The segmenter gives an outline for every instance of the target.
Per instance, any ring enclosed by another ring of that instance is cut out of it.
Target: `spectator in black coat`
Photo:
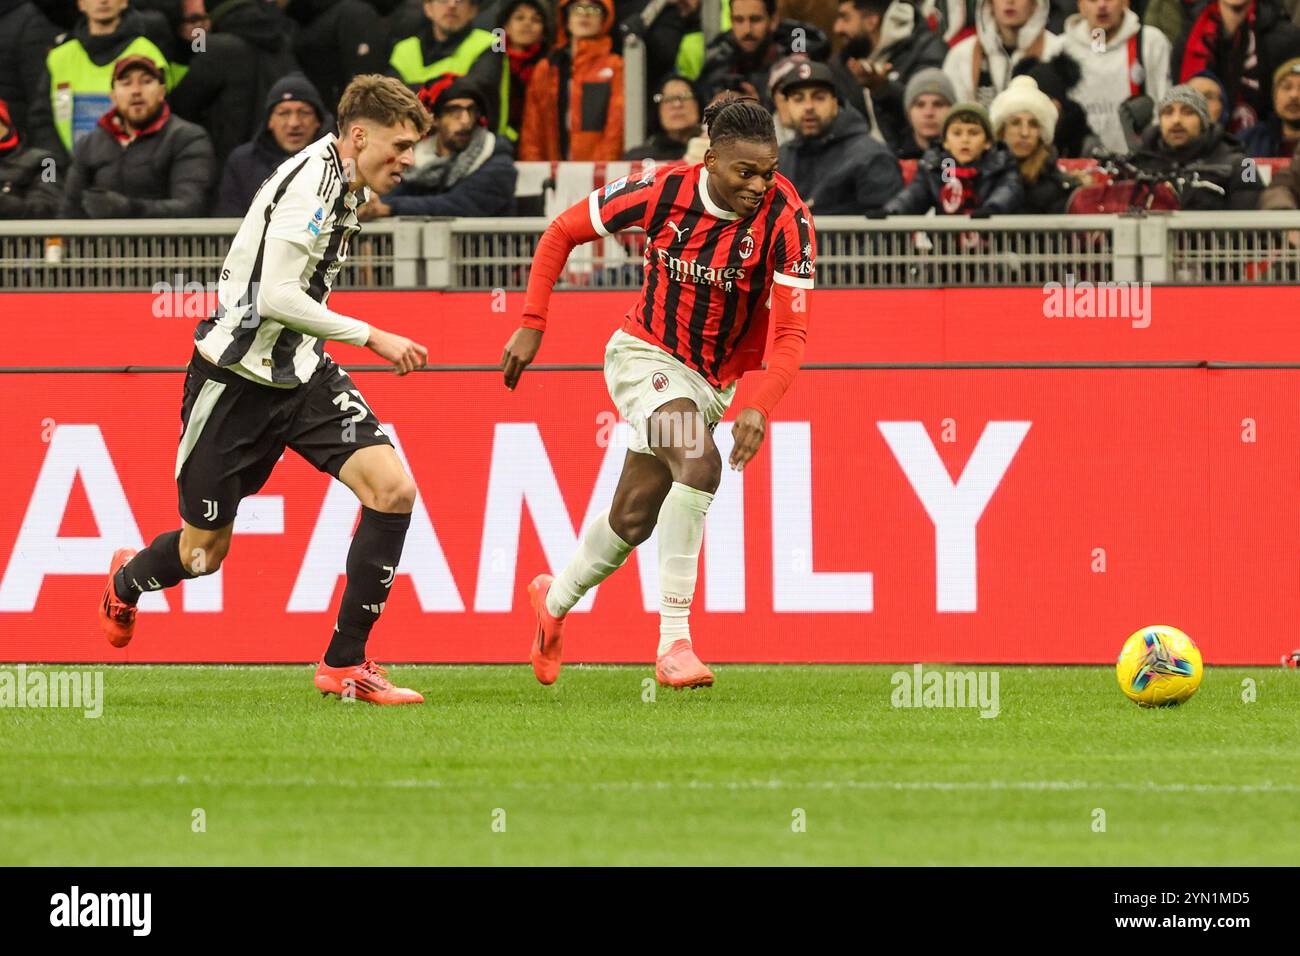
[[[70,218],[135,218],[196,217],[206,214],[210,189],[216,174],[211,142],[202,128],[172,115],[166,101],[162,74],[155,63],[146,57],[128,56],[117,62],[112,79],[113,107],[76,146],[64,196],[63,215]]]
[[[420,92],[434,119],[433,130],[415,149],[416,164],[403,177],[403,181],[382,200],[374,196],[359,212],[363,221],[393,215],[475,217],[503,216],[512,214],[517,174],[510,145],[506,137],[492,133],[485,124],[489,101],[470,78],[448,75],[433,81]]]
[[[834,31],[843,46],[828,61],[835,75],[841,98],[870,119],[888,144],[896,149],[911,138],[904,100],[907,84],[920,70],[942,67],[948,48],[942,37],[932,32],[911,0],[840,0]]]
[[[888,215],[919,215],[933,210],[943,215],[969,215],[975,218],[1021,212],[1024,200],[1024,188],[1014,158],[1004,145],[994,141],[990,118],[982,106],[972,103],[959,103],[951,109],[945,119],[942,132],[943,146],[929,149],[918,163],[915,175],[905,190],[886,205],[884,211]]]
[[[61,199],[54,158],[49,152],[27,146],[11,117],[7,102],[0,98],[0,220],[53,218],[57,215]]]
[[[211,137],[218,162],[222,164],[234,149],[254,136],[262,118],[261,106],[275,82],[299,69],[292,51],[291,24],[275,4],[254,0],[227,0],[212,10],[211,31],[204,38],[203,51],[195,53],[191,45],[183,47],[182,58],[188,62],[188,71],[167,97],[172,110],[177,116],[202,125]]]
[[[701,134],[702,106],[693,85],[686,78],[679,75],[670,75],[654,95],[655,113],[654,133],[647,142],[626,152],[623,158],[629,160],[642,160],[671,161],[684,159],[691,140]]]
[[[1032,77],[1022,75],[1013,78],[1006,89],[996,97],[991,105],[990,116],[995,136],[1005,144],[1015,160],[1025,189],[1024,213],[1060,214],[1066,211],[1070,195],[1079,184],[1059,169],[1056,152],[1052,144],[1059,112],[1050,98],[1040,91]]]
[[[780,94],[785,98],[786,110],[795,123],[796,136],[779,149],[781,173],[791,181],[811,211],[818,215],[859,215],[881,208],[904,187],[898,163],[888,147],[871,137],[865,118],[854,109],[839,107],[833,74],[825,63],[799,63],[779,84]]]
[[[1170,88],[1157,106],[1158,123],[1143,134],[1141,147],[1131,156],[1132,163],[1143,171],[1168,176],[1183,209],[1201,211],[1255,209],[1262,185],[1245,158],[1238,140],[1210,122],[1207,106],[1201,94],[1186,84]]]
[[[332,107],[337,104],[347,84],[355,74],[385,73],[391,45],[388,37],[404,37],[427,23],[420,3],[403,3],[399,0],[276,0],[297,27],[293,52],[301,69]]]
[[[930,67],[917,72],[908,83],[904,95],[907,123],[906,135],[895,147],[895,155],[901,160],[917,160],[930,148],[941,135],[943,119],[956,100],[952,83],[941,68]]]
[[[703,67],[697,83],[703,102],[708,103],[721,91],[732,90],[754,97],[770,107],[765,86],[767,75],[777,61],[794,53],[806,53],[811,60],[824,61],[830,51],[829,42],[821,31],[810,24],[778,18],[776,0],[732,0],[731,29],[721,34],[708,46]]]
[[[655,90],[669,74],[678,73],[697,81],[702,58],[696,60],[693,70],[682,55],[687,36],[698,42],[698,50],[703,51],[701,25],[700,0],[652,0],[640,4],[633,14],[626,14],[622,2],[615,7],[621,20],[616,31],[620,39],[630,34],[638,37],[645,44],[647,72],[647,90]]]
[[[44,16],[30,0],[0,0],[0,98],[6,101],[14,125],[21,129],[27,130],[29,98],[37,86],[44,67],[46,56],[60,30]]]
[[[264,127],[252,140],[236,148],[225,163],[213,215],[220,217],[243,217],[259,186],[283,161],[309,145],[333,126],[333,117],[325,108],[315,87],[302,74],[293,74],[279,81],[266,97]]]

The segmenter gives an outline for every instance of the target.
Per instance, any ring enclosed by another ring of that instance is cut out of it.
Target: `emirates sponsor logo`
[[[728,290],[737,282],[744,281],[746,270],[740,267],[728,267],[718,268],[702,266],[696,261],[673,256],[663,249],[656,249],[659,259],[669,273],[669,277],[676,281],[714,285]]]

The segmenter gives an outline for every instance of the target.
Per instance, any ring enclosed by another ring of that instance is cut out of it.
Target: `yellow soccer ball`
[[[1203,668],[1201,653],[1192,639],[1180,630],[1170,626],[1158,625],[1141,629],[1127,639],[1118,657],[1116,673],[1121,690],[1131,700],[1143,707],[1171,706],[1185,702],[1195,693],[1202,680]]]

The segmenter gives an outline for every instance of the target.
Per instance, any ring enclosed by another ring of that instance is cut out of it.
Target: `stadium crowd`
[[[722,90],[738,90],[761,101],[777,116],[781,168],[815,213],[861,215],[1059,213],[1101,174],[1065,171],[1057,160],[1102,157],[1111,175],[1159,182],[1173,209],[1298,208],[1300,192],[1300,0],[384,0],[0,0],[0,219],[239,216],[275,166],[333,128],[331,108],[352,75],[381,72],[399,77],[416,91],[435,121],[410,174],[392,194],[363,206],[364,218],[407,215],[496,216],[515,214],[516,161],[699,161],[707,145],[700,119],[705,105]],[[625,143],[624,47],[633,35],[645,46],[647,128],[642,142]],[[706,45],[700,3],[721,3],[722,32]],[[1252,158],[1293,158],[1265,190]]]

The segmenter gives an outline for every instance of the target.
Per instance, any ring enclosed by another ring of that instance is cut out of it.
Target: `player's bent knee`
[[[693,488],[712,494],[716,493],[721,481],[722,471],[721,457],[715,447],[710,453],[696,458],[685,458],[678,462],[675,471],[674,480]]]
[[[390,483],[371,489],[367,506],[374,510],[387,513],[408,513],[412,511],[417,493],[416,486],[412,479],[406,478],[404,480]]]
[[[211,574],[219,570],[230,549],[231,541],[230,527],[213,532],[188,528],[182,532],[180,543],[180,558],[192,576],[201,576]]]
[[[634,504],[616,512],[611,511],[609,518],[610,527],[624,542],[633,547],[638,546],[648,540],[653,532],[657,519],[657,510],[652,510],[647,506],[641,508]]]

